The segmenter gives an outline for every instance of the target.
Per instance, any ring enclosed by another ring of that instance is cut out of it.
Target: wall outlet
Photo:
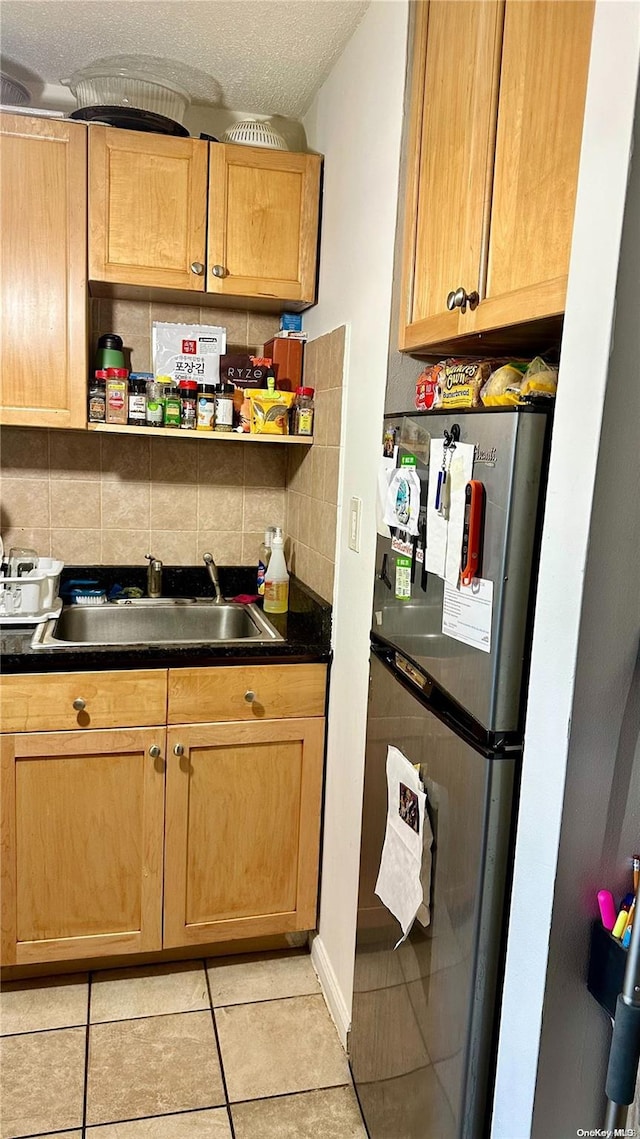
[[[355,552],[359,552],[360,546],[360,534],[361,518],[362,500],[358,497],[353,497],[350,499],[349,522],[349,540],[348,542],[349,548]]]

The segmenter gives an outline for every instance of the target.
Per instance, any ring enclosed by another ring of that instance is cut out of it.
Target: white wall
[[[603,1017],[584,990],[590,918],[596,914],[594,891],[607,883],[598,880],[606,836],[607,810],[616,776],[616,751],[632,680],[640,625],[637,582],[631,583],[638,547],[638,298],[638,204],[636,192],[626,254],[621,271],[615,354],[609,360],[640,51],[640,5],[599,0],[596,9],[568,293],[535,623],[512,905],[492,1133],[493,1139],[571,1139],[578,1129],[602,1126],[602,1081],[607,1039]],[[617,451],[617,431],[629,452]]]
[[[344,323],[347,327],[343,413],[343,466],[339,507],[334,610],[334,659],[331,682],[319,936],[315,940],[312,953],[343,1040],[349,1024],[352,992],[368,674],[368,650],[375,554],[375,490],[385,390],[405,69],[408,4],[403,0],[374,0],[304,119],[309,145],[325,155],[319,303],[305,315],[304,327],[314,338]],[[354,494],[363,500],[360,553],[348,550],[346,505]]]

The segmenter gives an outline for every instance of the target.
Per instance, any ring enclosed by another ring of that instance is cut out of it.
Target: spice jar
[[[146,391],[147,377],[136,373],[131,373],[129,377],[128,394],[128,421],[129,425],[145,427],[146,423]]]
[[[179,391],[170,377],[158,377],[158,381],[162,384],[164,411],[164,426],[168,428],[179,428],[181,425],[181,399]]]
[[[182,379],[179,385],[179,391],[181,407],[181,428],[187,430],[195,430],[197,419],[197,392],[198,386],[195,380]]]
[[[162,427],[164,415],[163,395],[162,386],[154,379],[146,381],[146,422],[148,426],[157,427]]]
[[[89,388],[88,407],[88,418],[89,422],[106,422],[106,370],[97,370],[94,377],[90,382]]]
[[[214,400],[216,390],[214,386],[206,384],[199,386],[198,392],[197,409],[197,431],[213,431],[214,427],[215,399]]]
[[[293,434],[298,435],[309,436],[313,435],[314,406],[314,389],[307,387],[298,387],[296,391],[295,403],[294,403],[292,420]]]
[[[128,412],[128,387],[127,382],[128,370],[123,368],[107,368],[106,373],[106,423],[126,425]]]
[[[215,430],[222,432],[231,432],[233,429],[234,395],[235,388],[233,384],[224,383],[216,388],[215,401]]]

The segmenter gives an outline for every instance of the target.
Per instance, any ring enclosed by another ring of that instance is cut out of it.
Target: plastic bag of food
[[[251,404],[251,418],[250,427],[251,433],[260,434],[287,435],[288,431],[289,410],[295,399],[295,393],[290,392],[260,389],[247,389],[246,394]]]
[[[527,367],[526,363],[512,361],[502,365],[492,372],[481,392],[482,403],[486,406],[497,406],[514,405],[521,402],[521,389],[523,381],[523,377]]]
[[[523,398],[540,396],[555,397],[557,389],[558,367],[548,364],[540,357],[536,357],[529,365],[523,379],[521,393]]]
[[[441,378],[446,363],[442,361],[436,364],[426,366],[419,376],[416,382],[416,388],[415,405],[417,410],[434,410],[440,406],[441,400]]]
[[[440,406],[444,409],[451,408],[471,408],[480,406],[480,393],[491,372],[494,365],[488,360],[449,359],[445,361],[443,373],[440,379],[442,393]]]

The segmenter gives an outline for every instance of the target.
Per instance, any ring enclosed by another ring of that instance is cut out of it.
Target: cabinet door
[[[4,113],[0,117],[2,175],[0,216],[2,373],[0,379],[0,421],[6,424],[57,427],[80,427],[86,424],[87,326],[86,273],[86,126]]]
[[[160,949],[161,945],[163,812],[164,808],[164,729],[66,732],[9,735],[2,737],[2,964],[23,964]],[[156,759],[149,753],[154,744],[160,750]]]
[[[319,187],[321,161],[320,156],[230,145],[211,145],[210,161],[208,260],[207,291],[233,296],[262,297],[310,303],[314,302],[318,233]]]
[[[460,312],[447,310],[447,295],[461,287],[469,293],[480,290],[489,217],[488,203],[491,181],[503,4],[497,0],[435,0],[417,7],[415,29],[407,180],[400,348],[409,349],[457,335]]]
[[[166,820],[164,946],[173,947],[309,929],[315,927],[316,913],[323,756],[324,722],[321,718],[177,727],[168,731],[167,814]]]
[[[208,144],[203,141],[122,130],[95,125],[89,129],[89,276],[92,281],[204,291]]]
[[[507,0],[504,28],[486,299],[463,321],[466,331],[478,331],[562,313],[564,309],[576,194],[594,6],[591,0]]]

